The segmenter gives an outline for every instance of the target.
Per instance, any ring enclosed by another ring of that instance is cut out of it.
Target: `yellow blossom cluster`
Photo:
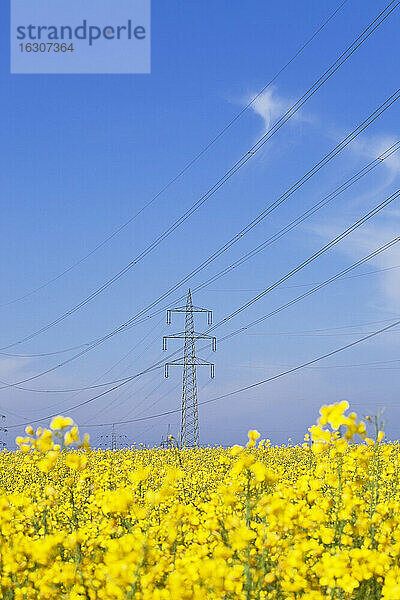
[[[0,451],[0,598],[7,600],[136,600],[400,600],[400,445],[396,442],[384,442],[376,420],[375,432],[368,438],[366,423],[347,413],[348,403],[322,407],[319,420],[300,445],[273,446],[252,429],[246,446],[202,448],[132,449],[109,451],[90,449],[88,436],[81,437],[71,418],[57,417],[47,429],[27,427],[25,437],[17,438],[19,452]]]

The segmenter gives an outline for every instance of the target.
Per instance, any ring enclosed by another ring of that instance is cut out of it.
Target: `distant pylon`
[[[196,339],[208,339],[212,341],[212,350],[216,351],[216,338],[205,334],[197,333],[194,328],[194,312],[208,313],[208,324],[212,325],[212,311],[205,309],[193,306],[191,292],[189,288],[186,304],[186,306],[168,310],[167,313],[167,324],[171,323],[171,312],[185,313],[185,331],[171,336],[164,336],[163,341],[163,350],[167,350],[167,338],[184,339],[184,356],[176,360],[165,365],[165,377],[168,377],[168,370],[169,366],[183,366],[183,379],[181,413],[180,445],[186,447],[198,447],[200,439],[199,432],[198,407],[197,374],[196,370],[197,366],[203,366],[208,365],[211,369],[211,378],[214,378],[214,364],[201,359],[196,356],[195,343]]]
[[[1,437],[3,437],[7,432],[8,431],[5,424],[6,419],[5,415],[0,415],[1,420],[0,433]],[[0,440],[0,448],[6,448],[6,443],[4,439]]]
[[[112,433],[111,448],[113,451],[117,449],[117,443],[115,429],[115,424],[113,424],[112,427]]]
[[[167,434],[165,440],[164,440],[163,436],[161,437],[160,448],[167,448],[171,447],[172,443],[172,441],[170,438],[170,424],[168,424]]]
[[[127,445],[128,439],[126,435],[122,434],[117,434],[115,427],[115,424],[112,424],[111,435],[107,434],[100,436],[101,444],[105,443],[104,444],[108,445],[111,440],[111,450],[114,451],[118,449],[119,447],[123,447]]]

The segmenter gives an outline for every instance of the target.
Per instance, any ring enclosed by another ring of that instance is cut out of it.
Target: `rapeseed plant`
[[[19,452],[0,452],[0,598],[7,600],[53,599],[92,600],[400,600],[400,449],[398,442],[386,442],[377,418],[372,438],[366,434],[371,421],[359,421],[354,413],[347,414],[347,402],[321,407],[320,417],[300,445],[274,446],[252,429],[246,446],[187,449],[174,444],[167,449],[103,451],[90,448],[88,435],[82,436],[70,417],[57,416],[48,429],[27,427],[24,436],[17,438]]]

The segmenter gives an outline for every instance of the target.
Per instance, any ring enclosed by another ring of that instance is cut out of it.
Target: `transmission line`
[[[288,190],[262,212],[237,234],[216,251],[196,268],[154,301],[136,314],[110,334],[113,335],[132,325],[149,310],[153,308],[190,279],[208,266],[248,233],[282,203],[286,200],[349,144],[396,101],[400,98],[400,88],[371,114],[332,150]],[[194,293],[201,290],[258,253],[309,217],[367,174],[397,151],[400,146],[399,140],[393,145],[327,196],[308,210],[254,249],[246,254],[235,262],[193,289]],[[160,309],[153,314],[158,314],[165,309]],[[182,296],[178,300],[183,300],[186,296]]]
[[[311,36],[295,53],[261,90],[254,96],[251,99],[205,146],[170,180],[138,211],[96,246],[87,254],[78,260],[56,276],[30,291],[19,297],[0,305],[0,308],[5,307],[25,299],[43,289],[52,283],[58,280],[90,257],[115,237],[161,196],[170,187],[177,181],[209,150],[243,115],[253,104],[277,79],[294,61],[309,45],[328,24],[349,0],[344,0],[339,5]]]
[[[393,360],[380,361],[376,361],[360,363],[345,364],[339,365],[331,365],[312,367],[312,366],[308,368],[312,369],[339,369],[346,368],[367,367],[378,369],[387,369],[398,370],[400,366],[396,367],[380,367],[375,365],[384,365],[396,363],[400,363],[400,359],[391,359]],[[261,366],[253,366],[246,367],[246,365],[235,365],[234,368],[265,368],[265,365]],[[292,365],[283,364],[275,365],[276,366],[283,366],[287,367]]]
[[[399,190],[381,202],[343,232],[337,236],[327,244],[281,278],[262,292],[237,309],[232,313],[220,321],[215,325],[208,329],[207,334],[228,321],[280,285],[280,284],[296,274],[339,242],[395,200],[400,194]],[[57,368],[57,366],[48,369],[47,371],[32,376],[20,381],[3,385],[0,389],[6,389],[10,387],[18,388],[22,384],[40,377],[43,375],[53,371]],[[383,247],[386,249],[398,241],[399,238],[396,238]],[[121,384],[127,383],[131,380],[128,378],[121,382]]]
[[[77,404],[71,407],[65,408],[65,410],[70,411],[75,410],[96,400],[117,389],[125,385],[134,379],[154,370],[159,369],[165,361],[162,359],[149,367],[145,370],[133,375],[126,381],[118,383],[110,389],[106,390],[95,396]],[[314,291],[327,284],[379,254],[392,246],[399,241],[399,238],[394,238],[392,241],[386,244],[369,255],[358,261],[338,274],[332,277],[315,288]],[[220,339],[220,343],[224,341],[248,328],[254,324],[266,318],[267,317],[262,317],[262,318]],[[32,424],[53,418],[58,413],[56,413],[31,421]],[[281,307],[272,313],[278,312],[294,302],[294,301]],[[180,351],[175,351],[166,358],[169,359],[177,355]],[[294,300],[296,301],[308,294],[308,293]],[[387,329],[385,327],[382,331]],[[25,425],[30,423],[24,423]]]
[[[224,276],[256,255],[286,234],[341,194],[379,165],[400,148],[400,140],[379,156],[321,200],[277,232],[265,240],[255,248],[248,252],[233,263],[194,288],[193,291],[199,291]]]
[[[361,259],[349,267],[346,268],[335,275],[318,284],[313,288],[280,306],[267,314],[232,332],[223,337],[219,341],[221,342],[237,335],[275,315],[305,298],[347,274],[347,273],[375,257],[388,249],[398,242],[400,238],[397,237],[392,239],[392,240],[367,256]]]
[[[365,215],[328,243],[300,264],[256,296],[251,299],[209,329],[208,332],[213,330],[228,321],[272,291],[272,290],[307,266],[350,234],[356,229],[362,225],[395,200],[400,196],[400,190],[398,190],[376,206]],[[399,240],[400,238],[395,238]]]
[[[400,319],[394,323],[369,334],[350,343],[335,349],[318,357],[289,369],[278,374],[257,382],[205,401],[199,402],[199,405],[206,405],[241,393],[273,381],[300,370],[327,358],[357,345],[391,329],[400,324]],[[132,419],[125,421],[115,422],[115,424],[125,424],[144,421],[169,415],[178,413],[181,409],[174,409],[165,412],[138,418]],[[83,427],[91,427],[110,426],[110,423],[103,423],[99,424],[84,424]],[[22,427],[27,424],[23,423],[24,424],[14,425],[8,428]]]
[[[118,280],[159,245],[197,211],[200,207],[232,178],[283,126],[286,122],[292,118],[300,109],[336,72],[390,15],[400,4],[400,0],[392,0],[339,57],[312,85],[274,124],[221,178],[182,215],[121,270],[83,300],[51,322],[34,332],[15,342],[0,348],[0,352],[27,341],[46,331],[77,311]],[[254,222],[251,228],[258,223]],[[262,215],[261,220],[266,216]]]
[[[285,196],[290,195],[310,178],[363,131],[396,101],[400,98],[400,89],[393,94],[378,108],[329,153],[283,195],[251,222],[239,233],[193,271],[161,296],[124,323],[104,336],[93,341],[89,347],[85,347],[81,352],[69,358],[52,369],[59,368],[78,358],[127,328],[147,320],[150,316],[137,321],[144,313],[155,306],[191,277],[202,270],[254,227],[273,210],[286,199]],[[310,209],[310,215],[318,209],[319,204],[323,205],[328,202],[361,178],[396,151],[398,150],[399,142],[397,142],[359,172],[316,205]],[[243,259],[239,260],[194,289],[195,292],[204,287],[240,264]],[[274,235],[244,257],[243,261],[257,253],[274,240]],[[287,226],[287,232],[308,217],[308,210],[292,222]],[[276,234],[278,240],[286,231],[286,227]],[[164,309],[155,311],[154,315],[160,314]]]
[[[8,384],[6,387],[16,386],[20,384],[42,376],[59,368],[81,356],[101,343],[113,335],[120,332],[123,328],[127,327],[130,322],[130,320],[115,330],[110,333],[106,336],[100,339],[90,346],[86,348],[76,355],[63,362],[29,378],[13,384]],[[398,92],[395,93],[380,107],[381,111],[382,112],[388,108],[388,101],[393,102],[398,99]],[[254,226],[255,222],[254,220],[250,225]],[[255,220],[259,220],[260,216],[259,217]],[[347,135],[346,141],[349,137]],[[322,162],[321,160],[319,164]]]
[[[148,309],[153,307],[188,279],[206,266],[236,241],[248,232],[249,228],[255,226],[255,221],[259,222],[274,205],[283,201],[284,196],[289,192],[303,180],[299,180],[298,182],[247,226],[212,256],[201,264],[198,268],[151,304],[124,323],[101,338],[93,341],[88,347],[87,343],[82,351],[53,367],[49,370],[43,372],[38,375],[39,377],[51,371],[64,366],[88,352],[114,335],[119,333],[129,326]],[[391,96],[350,134],[327,155],[308,172],[302,179],[309,175],[329,157],[330,155],[336,155],[339,148],[343,148],[381,114],[388,109],[390,105],[400,97],[399,91]],[[329,195],[321,201],[321,206],[327,202],[354,182],[357,181],[376,166],[381,163],[398,149],[398,143],[395,143],[382,154],[360,171]],[[195,292],[201,289],[239,264],[242,259],[238,261],[211,278],[206,282],[195,288]],[[254,250],[246,255],[243,260],[253,255],[252,252],[256,253],[261,250],[263,245],[267,245],[273,241],[274,235]],[[297,219],[291,222],[288,226],[289,230],[306,218],[307,211]],[[285,232],[286,228],[284,228],[276,234],[279,238]],[[309,209],[314,212],[320,203]],[[156,311],[156,315],[162,311]],[[329,160],[334,157],[330,156]]]
[[[372,271],[369,271],[348,276],[343,278],[344,280],[362,277],[385,272],[393,270],[400,268],[400,265],[395,265],[393,266],[376,269]],[[259,289],[242,289],[236,288],[234,289],[228,289],[210,290],[210,292],[230,292],[228,293],[237,292],[251,292],[262,291]],[[294,284],[287,286],[282,286],[281,289],[289,289],[305,287],[310,287],[316,284],[316,282],[310,282],[308,283],[298,284]]]
[[[152,329],[120,359],[111,366],[107,371],[96,378],[93,383],[87,386],[83,386],[78,388],[64,389],[39,389],[16,386],[15,387],[20,390],[38,393],[65,393],[78,392],[72,398],[78,395],[78,393],[87,390],[110,386],[115,384],[131,380],[131,376],[124,377],[101,383],[96,383],[110,372],[128,356],[153,332],[155,328],[159,326],[161,322],[158,322]],[[157,336],[153,337],[149,344],[143,347],[141,352],[137,356],[135,360],[136,361],[143,356],[148,349],[153,345],[155,341],[159,340],[159,332]],[[59,403],[50,407],[46,407],[47,411],[63,405]],[[122,370],[121,375],[127,371],[133,364],[132,362]],[[0,383],[4,383],[1,380]]]
[[[250,251],[233,263],[208,279],[204,282],[193,288],[194,293],[206,287],[242,264],[282,237],[310,216],[330,202],[365,176],[400,149],[400,141],[397,141],[377,157],[366,165],[329,194],[283,228],[268,238],[254,249]],[[137,318],[156,305],[163,299],[174,291],[190,278],[206,267],[209,263],[205,261],[198,267],[177,284],[171,288],[151,304],[131,318],[127,323],[133,320],[136,325],[165,311],[165,309],[159,309],[138,322]],[[37,354],[12,354],[0,352],[0,355],[16,357],[41,357],[64,353],[71,350],[83,348],[102,340],[104,338],[96,338],[98,339],[74,347],[54,352]],[[372,274],[396,268],[397,266],[377,270],[370,272]],[[312,284],[302,284],[286,287],[306,287]],[[360,277],[370,273],[360,273],[350,277]],[[183,296],[176,301],[184,300],[185,296]],[[255,291],[253,290],[241,290],[244,291]]]

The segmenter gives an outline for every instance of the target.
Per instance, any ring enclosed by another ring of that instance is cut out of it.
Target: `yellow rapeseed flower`
[[[50,426],[52,430],[61,430],[71,425],[73,425],[73,420],[69,417],[64,417],[59,415],[53,419]]]

